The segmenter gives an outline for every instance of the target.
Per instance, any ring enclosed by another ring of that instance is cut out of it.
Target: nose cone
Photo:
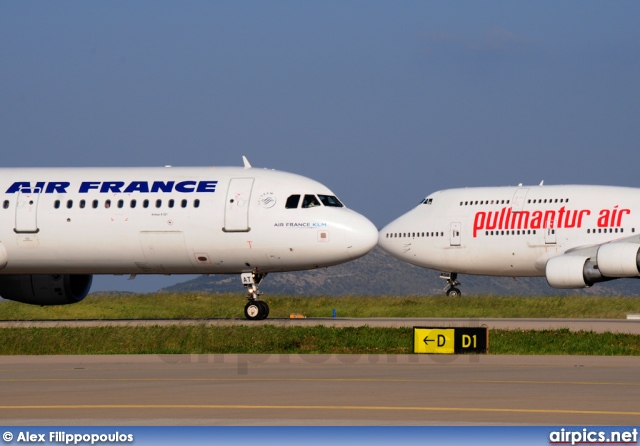
[[[347,250],[348,254],[351,259],[356,259],[363,256],[374,248],[378,242],[378,232],[376,227],[368,219],[361,215],[351,211],[348,223],[345,227],[345,231],[347,246]]]

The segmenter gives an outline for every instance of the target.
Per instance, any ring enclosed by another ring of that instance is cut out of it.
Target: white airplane
[[[35,305],[55,305],[79,302],[88,294],[94,274],[132,275],[147,274],[239,274],[249,294],[244,313],[248,319],[265,319],[270,309],[259,297],[258,286],[268,272],[304,270],[331,266],[361,257],[377,245],[378,231],[368,219],[344,206],[330,189],[314,180],[294,174],[252,167],[244,157],[244,167],[186,168],[16,168],[0,169],[0,297]]]
[[[458,274],[518,277],[544,276],[551,287],[568,289],[589,287],[598,282],[619,278],[640,278],[640,236],[636,230],[640,228],[640,189],[620,187],[576,185],[544,186],[535,186],[465,188],[440,191],[428,196],[416,207],[389,224],[379,232],[379,246],[394,257],[412,264],[441,271],[441,277],[447,279],[447,295],[460,296]]]

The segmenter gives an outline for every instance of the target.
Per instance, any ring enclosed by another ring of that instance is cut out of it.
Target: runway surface
[[[454,424],[595,425],[637,425],[640,415],[640,357],[528,356],[313,355],[142,355],[138,356],[0,356],[0,418],[5,425],[450,425]]]
[[[341,327],[354,327],[367,325],[371,327],[412,327],[417,326],[452,327],[465,326],[478,327],[485,326],[491,329],[531,329],[535,330],[568,328],[573,331],[585,330],[586,331],[640,334],[640,319],[567,319],[487,318],[306,318],[302,319],[269,319],[262,321],[249,321],[242,319],[199,319],[177,320],[70,320],[48,321],[0,321],[0,328],[35,327],[142,326],[188,324],[203,324],[217,326],[242,325],[310,326],[319,325]]]

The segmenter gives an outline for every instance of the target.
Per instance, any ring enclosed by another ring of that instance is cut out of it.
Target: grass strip
[[[480,318],[484,317],[505,318],[588,318],[625,319],[627,314],[640,314],[640,297],[628,297],[562,296],[550,297],[466,296],[455,298],[440,296],[389,296],[299,297],[268,295],[263,298],[270,305],[270,318],[288,318],[291,313],[298,313],[310,317],[331,317],[335,308],[338,317],[399,317]],[[174,293],[124,295],[92,294],[81,302],[73,305],[41,307],[13,302],[1,302],[0,307],[0,320],[121,319],[161,319],[244,318],[243,310],[247,299],[238,294]]]
[[[189,326],[113,327],[70,328],[66,327],[48,328],[12,328],[0,329],[0,355],[73,355],[106,354],[219,354],[223,353],[248,354],[402,354],[412,353],[412,328],[389,328],[353,327],[340,328],[319,326],[307,327],[247,326],[214,327],[198,324]],[[586,332],[571,332],[567,329],[534,331],[530,330],[491,330],[490,335],[490,354],[529,355],[640,355],[640,335]]]

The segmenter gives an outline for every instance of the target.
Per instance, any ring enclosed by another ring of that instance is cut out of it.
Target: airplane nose
[[[361,257],[373,249],[378,244],[378,230],[368,219],[361,215],[354,212],[346,228],[347,251],[350,258],[355,259]]]

